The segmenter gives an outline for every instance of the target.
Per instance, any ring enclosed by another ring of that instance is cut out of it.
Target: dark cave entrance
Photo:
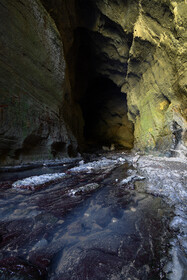
[[[80,106],[84,123],[82,139],[79,143],[83,144],[82,149],[94,147],[109,146],[114,145],[119,148],[121,147],[129,149],[133,148],[134,134],[134,128],[132,122],[128,120],[127,111],[128,113],[126,94],[121,92],[121,87],[112,81],[112,77],[107,75],[103,75],[101,69],[109,67],[110,61],[99,52],[98,53],[99,46],[107,44],[107,42],[100,42],[101,38],[91,32],[85,28],[77,28],[74,33],[74,44],[68,58],[68,62],[71,67],[71,75],[74,81],[73,98]],[[113,75],[119,74],[116,70],[112,70]],[[74,59],[74,63],[72,63],[72,56]],[[113,69],[114,65],[110,65]],[[117,69],[119,65],[115,65]]]
[[[128,112],[126,94],[121,92],[121,87],[124,83],[127,72],[129,54],[129,50],[132,44],[132,34],[124,32],[123,28],[116,22],[112,20],[100,10],[98,2],[93,0],[89,1],[83,0],[71,1],[61,1],[61,9],[55,10],[55,4],[48,1],[42,1],[47,9],[51,11],[51,15],[55,20],[61,34],[64,47],[64,52],[66,63],[66,81],[67,89],[64,110],[65,119],[72,130],[78,142],[79,147],[81,151],[90,146],[98,146],[115,144],[116,147],[132,148],[134,139],[134,128],[132,122],[128,120],[127,111]]]
[[[101,76],[94,79],[90,82],[83,98],[81,102],[81,106],[85,123],[84,128],[84,136],[85,140],[88,145],[99,146],[103,145],[110,146],[113,144],[117,147],[124,147],[129,149],[133,147],[133,124],[128,120],[127,113],[128,110],[126,96],[115,83],[106,77]]]

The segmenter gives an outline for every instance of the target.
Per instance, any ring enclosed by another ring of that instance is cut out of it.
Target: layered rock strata
[[[78,103],[95,77],[106,77],[115,83],[127,97],[129,119],[134,123],[135,148],[140,150],[168,152],[170,154],[181,145],[185,151],[186,140],[186,130],[187,126],[186,115],[187,96],[186,91],[186,40],[187,8],[186,1],[172,1],[166,0],[152,1],[144,0],[124,1],[120,0],[96,1],[73,0],[69,1],[50,1],[42,1],[56,22],[63,39],[66,59],[68,64],[67,71],[67,76],[69,80],[71,94]],[[134,133],[131,128],[127,133]]]
[[[43,0],[39,1],[23,0],[9,1],[1,0],[1,44],[0,55],[1,89],[0,112],[1,124],[0,135],[1,139],[0,144],[1,162],[8,163],[29,159],[57,157],[75,153],[78,141],[80,147],[84,147],[85,141],[92,139],[93,145],[97,143],[114,144],[145,151],[158,151],[171,155],[173,151],[183,149],[183,154],[186,154],[187,134],[187,109],[186,44],[187,6],[186,1],[156,0],[152,1],[144,0],[108,0],[104,1],[98,0]],[[100,86],[96,87],[99,79]]]
[[[148,1],[144,0],[139,2],[139,13],[133,28],[133,40],[129,54],[127,80],[127,84],[123,86],[122,91],[127,92],[128,100],[129,116],[135,125],[135,147],[142,149],[168,151],[178,148],[181,144],[186,145],[187,141],[186,133],[187,125],[186,119],[187,113],[187,74],[186,70],[187,46],[187,35],[186,31],[187,23],[187,6],[185,1]]]
[[[28,161],[47,158],[53,158],[53,156],[64,156],[76,150],[76,142],[75,138],[63,119],[61,111],[64,95],[65,63],[63,51],[63,47],[60,35],[52,19],[38,0],[34,1],[28,0],[1,0],[0,3],[0,106],[0,160],[1,164],[15,163],[19,161]]]
[[[128,14],[124,22],[132,22],[128,28],[132,31],[133,22],[138,12],[137,5],[130,5],[130,7],[122,1],[120,3],[112,2],[108,5],[102,1],[72,1],[42,1],[44,5],[54,19],[61,34],[64,46],[65,57],[67,62],[66,75],[67,104],[66,108],[69,108],[69,104],[77,110],[82,111],[83,115],[79,119],[82,126],[82,132],[79,127],[79,134],[75,133],[79,139],[80,144],[82,135],[86,136],[91,133],[93,142],[111,143],[129,148],[133,148],[133,126],[132,122],[128,120],[127,114],[126,95],[121,92],[121,87],[125,81],[127,73],[127,65],[129,50],[132,39],[132,33],[125,34],[120,24],[121,19]],[[92,112],[92,121],[95,117],[94,123],[89,121],[90,116],[86,112]],[[68,123],[74,123],[74,117],[68,119]],[[111,97],[111,91],[116,92]],[[97,89],[98,79],[100,84]],[[76,128],[71,125],[73,131]],[[107,87],[111,83],[111,88]],[[114,106],[110,106],[113,102]]]

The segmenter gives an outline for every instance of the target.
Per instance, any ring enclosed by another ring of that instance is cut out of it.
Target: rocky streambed
[[[186,279],[186,198],[186,162],[172,158],[157,158],[133,155],[122,152],[110,152],[87,155],[83,158],[53,163],[46,163],[42,166],[36,166],[29,170],[18,169],[14,171],[10,168],[1,170],[0,184],[1,190],[0,199],[0,279],[17,279],[86,280],[107,280],[137,280],[150,280],[163,279],[182,280]]]

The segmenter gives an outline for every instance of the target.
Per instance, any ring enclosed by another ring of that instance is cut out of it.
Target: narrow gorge
[[[182,1],[111,1],[74,1],[43,1],[43,5],[38,1],[1,1],[1,108],[1,142],[0,147],[1,165],[14,164],[24,161],[75,155],[79,151],[84,151],[87,145],[100,146],[113,144],[117,146],[144,151],[158,151],[164,154],[171,154],[174,149],[186,148],[186,28],[186,3]]]
[[[185,280],[187,276],[186,266],[187,262],[186,228],[187,178],[186,160],[187,152],[187,0],[18,0],[0,0],[0,202],[0,279],[5,280],[47,279],[56,280],[157,280]]]

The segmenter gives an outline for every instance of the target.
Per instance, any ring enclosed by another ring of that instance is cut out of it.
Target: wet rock
[[[81,234],[79,233],[83,232],[84,228],[83,224],[79,222],[75,222],[73,223],[70,225],[69,225],[67,229],[68,229],[68,232],[70,235],[75,234]]]
[[[98,187],[99,189],[99,184],[95,183],[90,183],[92,184],[88,184],[78,188],[79,189],[74,189],[70,191],[69,190],[69,195],[73,195],[72,196],[80,194],[83,192],[90,192],[97,189]]]
[[[136,182],[137,187],[155,195],[163,197],[166,202],[171,205],[175,210],[175,216],[170,224],[170,228],[176,232],[174,240],[171,242],[172,248],[170,252],[172,261],[168,265],[166,270],[168,273],[172,266],[173,267],[172,271],[168,277],[173,280],[178,279],[183,279],[183,275],[186,275],[186,264],[180,259],[186,259],[185,254],[186,256],[187,249],[186,245],[187,227],[186,213],[187,209],[187,190],[186,185],[187,167],[185,159],[181,158],[164,158],[149,156],[144,156],[139,159],[138,166],[139,172],[147,178],[143,183]]]
[[[24,189],[21,193],[16,189],[3,189],[0,204],[0,235],[1,259],[0,263],[2,279],[19,279],[26,280],[50,278],[49,279],[104,279],[159,279],[160,272],[164,274],[162,267],[168,262],[162,258],[168,254],[168,241],[171,236],[169,229],[171,210],[157,197],[153,197],[144,193],[140,193],[128,188],[128,184],[121,186],[120,182],[125,179],[124,176],[128,176],[128,166],[125,162],[125,153],[120,158],[119,154],[109,153],[107,158],[101,157],[85,164],[77,165],[79,169],[66,175],[61,182],[53,183],[45,188],[29,193]],[[81,191],[76,195],[70,196],[68,192],[86,187],[85,191]],[[93,166],[92,173],[81,170],[81,166]],[[119,177],[119,182],[114,180]],[[131,165],[131,176],[133,170]]]
[[[15,182],[11,185],[15,188],[25,189],[29,189],[33,190],[38,187],[42,185],[47,183],[48,184],[57,180],[58,180],[62,179],[65,175],[65,173],[56,173],[52,174],[47,174],[38,176],[34,176],[21,180]]]
[[[48,243],[46,239],[42,239],[40,240],[36,243],[32,249],[32,250],[36,251],[34,250],[40,250],[45,248],[46,246],[47,248]]]
[[[127,178],[122,180],[120,183],[120,185],[124,185],[130,183],[131,182],[140,181],[145,179],[145,177],[136,175],[132,175],[128,177]]]
[[[80,165],[82,166],[71,168],[68,172],[72,173],[77,172],[86,172],[90,173],[94,171],[99,171],[100,169],[107,170],[113,169],[115,165],[122,164],[127,160],[123,157],[121,157],[111,160],[113,159],[108,159],[104,157],[96,161],[92,161],[92,162],[85,164]]]
[[[16,280],[27,280],[25,279],[32,280],[40,280],[45,279],[46,275],[47,274],[43,271],[42,271],[30,263],[26,261],[21,258],[17,258],[11,257],[0,261],[0,275],[2,280],[10,279],[11,280],[15,279]]]

